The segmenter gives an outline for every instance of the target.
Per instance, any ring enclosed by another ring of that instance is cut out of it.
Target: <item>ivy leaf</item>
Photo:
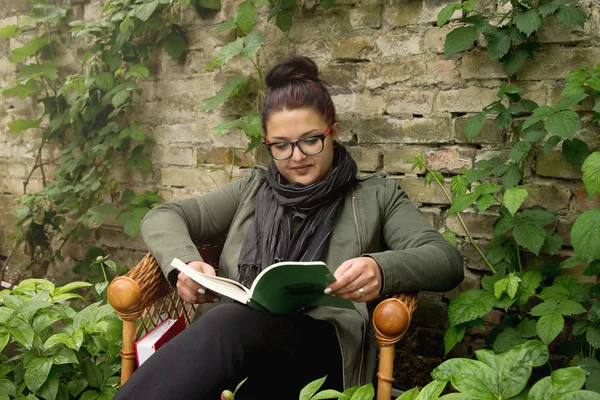
[[[540,27],[542,23],[542,19],[540,15],[536,9],[532,9],[527,11],[519,13],[513,18],[513,21],[516,25],[519,30],[528,36],[529,36]]]
[[[164,43],[164,49],[171,58],[175,60],[179,59],[183,55],[185,50],[187,46],[187,42],[186,38],[183,34],[172,32],[165,38]]]
[[[56,63],[47,63],[43,64],[29,64],[22,67],[18,72],[18,76],[21,81],[25,81],[31,79],[38,78],[43,76],[53,81],[58,79],[58,69]]]
[[[529,250],[538,256],[544,242],[546,234],[543,228],[526,222],[521,218],[515,218],[515,226],[513,230],[513,236],[517,244]]]
[[[264,43],[267,36],[262,32],[258,31],[253,31],[244,38],[244,50],[242,53],[248,58],[252,58],[257,55],[259,50]]]
[[[9,25],[0,29],[0,39],[8,39],[17,36],[21,35],[22,31],[23,30],[16,25]]]
[[[570,164],[575,165],[581,165],[586,159],[590,153],[588,146],[586,143],[579,139],[572,139],[570,140],[565,140],[562,145],[562,152],[565,158]]]
[[[220,90],[218,94],[204,101],[201,106],[201,110],[207,111],[212,110],[228,99],[234,96],[246,85],[250,78],[246,76],[235,76],[230,78],[229,78],[223,88]]]
[[[452,326],[447,329],[444,336],[444,341],[445,355],[447,355],[452,349],[457,344],[463,339],[466,329],[466,324],[461,324],[457,326]]]
[[[251,32],[253,27],[257,21],[257,9],[251,2],[245,1],[238,6],[234,21],[238,28],[247,34]]]
[[[483,111],[472,117],[466,123],[464,128],[466,136],[469,141],[479,134],[483,127],[485,123],[487,115],[487,112]]]
[[[530,143],[526,141],[521,141],[514,145],[509,154],[509,158],[515,162],[519,162],[528,155],[532,147],[531,143]]]
[[[205,67],[205,70],[210,70],[216,66],[221,66],[228,62],[232,58],[240,54],[244,49],[244,38],[239,38],[234,41],[222,47],[219,51],[218,55],[212,59],[210,63]]]
[[[595,152],[588,156],[582,165],[583,181],[585,186],[590,197],[596,195],[600,190],[600,152]]]
[[[579,126],[580,119],[577,113],[570,110],[566,110],[550,115],[546,121],[545,126],[548,131],[553,134],[563,138],[570,139],[574,137]]]
[[[488,52],[490,60],[497,60],[503,57],[509,52],[511,44],[511,39],[505,30],[498,30],[491,34],[486,36],[488,43]]]
[[[457,28],[447,34],[445,41],[444,50],[444,54],[447,59],[454,54],[471,48],[473,44],[476,40],[476,28],[472,26],[463,27]]]
[[[291,27],[293,22],[293,18],[292,14],[288,11],[287,10],[283,10],[278,13],[277,12],[276,21],[276,25],[280,30],[284,32],[288,32],[289,31]],[[324,8],[323,5],[323,0],[320,5]]]
[[[566,23],[571,25],[575,25],[579,26],[583,28],[587,20],[587,16],[584,12],[577,8],[565,5],[559,7],[557,13],[557,17],[562,21]]]
[[[25,59],[33,56],[41,49],[46,46],[50,43],[49,38],[47,34],[38,37],[33,39],[25,46],[13,49],[12,52],[12,63],[18,63]]]
[[[471,290],[464,292],[451,301],[448,310],[450,323],[453,326],[474,320],[487,314],[494,306],[496,299],[493,293],[482,290]]]
[[[589,262],[600,258],[600,208],[596,208],[585,212],[578,217],[571,231],[571,241],[576,254],[584,258]]]
[[[160,2],[157,0],[151,0],[153,1],[148,1],[137,6],[137,8],[133,10],[133,15],[144,22],[148,20],[152,15],[158,6]]]
[[[13,133],[19,133],[26,130],[39,127],[43,118],[42,116],[41,118],[34,120],[30,120],[18,119],[9,123],[8,128]]]
[[[262,122],[261,117],[256,111],[251,114],[240,118],[240,126],[248,138],[250,138],[250,143],[246,151],[247,152],[259,145],[263,134]]]
[[[450,19],[452,17],[456,10],[461,9],[461,5],[459,4],[448,4],[438,13],[437,18],[437,24],[439,28],[443,27]]]
[[[564,326],[564,319],[562,315],[557,312],[552,313],[541,316],[536,325],[536,328],[538,335],[545,344],[548,344],[554,340],[562,330]]]
[[[514,216],[528,195],[528,191],[523,188],[512,188],[507,190],[504,194],[503,201],[503,205],[505,206],[512,216]]]
[[[476,192],[456,196],[452,201],[452,205],[447,214],[449,216],[459,212],[463,211],[469,207],[470,207],[473,202],[481,195]]]

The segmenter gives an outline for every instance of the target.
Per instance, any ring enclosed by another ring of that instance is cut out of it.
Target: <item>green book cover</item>
[[[323,262],[281,262],[267,267],[256,277],[251,288],[246,288],[238,282],[230,279],[203,274],[193,269],[178,259],[174,259],[171,265],[187,275],[212,292],[226,296],[255,308],[262,309],[275,313],[289,313],[305,307],[326,306],[351,309],[355,309],[352,301],[334,297],[324,293],[324,289],[335,280],[332,273]]]

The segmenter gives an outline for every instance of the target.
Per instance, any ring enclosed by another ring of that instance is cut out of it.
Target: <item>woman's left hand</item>
[[[337,281],[329,285],[327,289],[331,289],[331,294],[341,298],[352,300],[358,302],[367,302],[377,297],[380,293],[382,282],[382,272],[380,267],[376,261],[370,257],[359,257],[348,260],[339,266],[334,275]]]

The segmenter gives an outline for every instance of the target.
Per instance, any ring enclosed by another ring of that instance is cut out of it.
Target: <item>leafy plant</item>
[[[120,358],[122,324],[110,305],[97,302],[77,310],[68,305],[69,301],[82,298],[75,290],[92,286],[86,282],[73,282],[59,288],[49,281],[40,279],[27,279],[13,289],[0,292],[0,358],[2,362],[0,368],[0,399],[19,398],[42,398],[46,400],[63,399],[110,399],[116,392],[116,386],[119,382]]]

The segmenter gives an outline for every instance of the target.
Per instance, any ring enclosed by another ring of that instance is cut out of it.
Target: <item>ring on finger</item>
[[[364,288],[362,287],[358,289],[358,291],[360,295],[360,297],[363,297],[365,294]]]

